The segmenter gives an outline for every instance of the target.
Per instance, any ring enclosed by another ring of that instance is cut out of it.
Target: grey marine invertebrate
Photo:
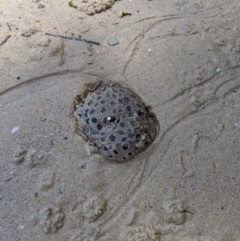
[[[157,132],[158,123],[155,117],[142,102],[141,98],[128,89],[112,83],[108,84],[101,82],[94,90],[94,91],[86,93],[84,97],[78,97],[74,115],[77,121],[79,134],[92,143],[97,147],[100,153],[109,159],[119,162],[123,162],[128,160],[138,153],[144,150],[152,143],[156,136]]]

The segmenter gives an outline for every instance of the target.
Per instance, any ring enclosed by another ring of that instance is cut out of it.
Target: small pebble
[[[19,225],[19,229],[23,230],[24,229],[24,225]]]
[[[111,37],[109,38],[108,39],[108,44],[111,46],[117,45],[119,42],[115,37]]]
[[[41,9],[46,7],[42,4],[39,4],[38,7],[40,9]]]
[[[19,127],[17,126],[13,128],[11,132],[12,133],[14,133],[19,130]]]
[[[85,147],[85,151],[86,155],[90,156],[91,152],[90,153],[90,149],[88,145]]]

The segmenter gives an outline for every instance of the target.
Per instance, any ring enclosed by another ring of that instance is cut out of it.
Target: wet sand
[[[85,4],[79,0],[72,1],[77,8],[69,6],[68,1],[46,0],[23,1],[17,0],[11,3],[3,1],[0,13],[0,77],[0,240],[13,241],[17,240],[102,241],[213,241],[217,240],[226,241],[239,240],[240,232],[240,184],[239,150],[240,140],[240,3],[236,0],[179,0],[147,1],[125,0],[117,1],[107,10],[90,16],[83,12]],[[126,86],[139,95],[155,114],[160,124],[160,130],[155,140],[147,149],[128,161],[120,164],[106,159],[77,133],[74,117],[74,98],[85,90],[85,84],[96,83],[101,80],[113,81]],[[113,46],[108,45],[109,37],[115,37],[119,43]],[[126,11],[132,15],[118,16],[120,11]]]

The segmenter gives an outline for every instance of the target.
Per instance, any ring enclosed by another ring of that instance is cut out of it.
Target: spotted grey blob
[[[91,142],[98,148],[100,153],[109,159],[119,162],[123,162],[128,160],[138,153],[144,150],[152,143],[155,138],[157,133],[156,120],[153,114],[149,114],[148,110],[140,98],[135,94],[126,88],[113,84],[109,84],[101,83],[95,90],[89,93],[86,98],[81,100],[76,107],[75,116],[77,118],[78,126],[81,135],[82,135]]]

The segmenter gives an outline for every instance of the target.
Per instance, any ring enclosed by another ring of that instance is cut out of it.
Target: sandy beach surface
[[[47,241],[51,240],[66,241],[235,241],[240,241],[240,62],[240,1],[232,0],[76,0],[72,2],[60,0],[17,0],[13,1],[1,1],[0,14],[0,241]],[[156,116],[160,127],[154,142],[145,150],[127,162],[119,163],[108,160],[78,134],[74,114],[74,99],[85,90],[87,84],[97,84],[100,80],[115,82],[130,89],[140,97]],[[109,45],[110,39],[116,41],[115,45]]]

